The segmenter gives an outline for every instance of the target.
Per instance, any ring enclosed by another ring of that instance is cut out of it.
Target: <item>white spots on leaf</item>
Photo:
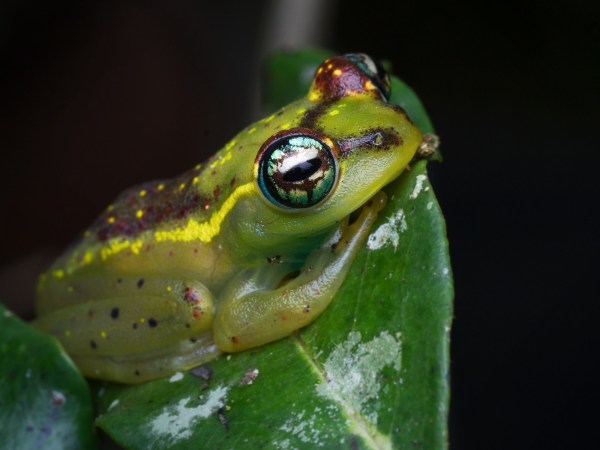
[[[116,399],[111,402],[112,403],[108,406],[107,411],[108,412],[109,412],[117,406],[120,402],[120,400],[118,399]]]
[[[431,210],[433,207],[433,202],[429,201],[426,206],[427,211],[428,210]]]
[[[381,225],[368,237],[367,244],[367,248],[370,250],[378,250],[390,244],[394,247],[395,251],[399,243],[400,233],[404,233],[408,229],[404,211],[401,209],[389,217],[387,222]]]
[[[445,277],[446,276],[449,274],[449,268],[445,267],[442,269],[442,273]]]
[[[177,442],[191,437],[195,424],[201,420],[207,418],[224,406],[228,388],[223,386],[218,386],[203,397],[203,402],[199,404],[193,405],[197,402],[190,397],[186,397],[180,400],[174,405],[170,405],[165,407],[160,414],[150,421],[149,426],[152,433],[156,435],[157,440],[161,439],[160,446],[164,446],[165,443],[173,444]]]
[[[303,409],[299,410],[294,402],[290,407],[291,412],[283,419],[285,420],[277,429],[280,431],[276,434],[282,436],[282,438],[273,442],[274,448],[285,450],[290,450],[300,448],[331,448],[332,441],[337,436],[346,434],[346,424],[339,422],[340,416],[340,411],[339,406],[332,403],[325,405],[324,408],[317,406],[310,410]]]
[[[421,175],[417,175],[416,180],[415,186],[412,192],[409,196],[410,200],[415,200],[423,189],[423,183],[427,180],[427,176],[422,174]],[[428,190],[427,188],[426,191]]]
[[[64,404],[66,401],[66,396],[61,392],[60,391],[52,390],[51,394],[52,396],[52,404],[56,406],[60,406]]]
[[[285,450],[290,449],[290,440],[288,439],[283,439],[285,440],[273,442],[275,448],[279,450]]]
[[[172,383],[177,382],[183,379],[183,377],[184,377],[182,372],[176,372],[176,373],[172,375],[169,379],[169,382]]]
[[[361,343],[361,333],[354,331],[348,334],[347,340],[334,349],[323,365],[327,380],[317,385],[317,393],[324,397],[346,405],[353,413],[363,415],[370,423],[377,425],[377,413],[368,406],[368,401],[377,401],[381,387],[381,380],[379,372],[385,367],[392,367],[398,372],[401,367],[401,341],[399,332],[394,336],[385,330],[378,336],[367,342]]]
[[[280,430],[291,434],[305,444],[311,443],[311,447],[322,447],[323,443],[320,439],[321,430],[319,425],[321,421],[317,420],[316,414],[307,415],[305,419],[306,411],[304,410],[297,413],[292,413],[291,417],[281,426],[279,428]],[[284,447],[286,439],[280,443],[278,448],[289,448],[289,439],[288,442],[288,447]]]

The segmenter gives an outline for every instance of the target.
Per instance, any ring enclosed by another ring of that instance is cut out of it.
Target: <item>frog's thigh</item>
[[[131,374],[143,371],[146,379],[161,376],[155,371],[175,370],[192,365],[189,361],[206,349],[199,348],[197,338],[203,338],[211,326],[213,317],[213,297],[201,283],[187,283],[193,293],[185,297],[174,291],[161,293],[150,291],[143,296],[139,294],[105,299],[97,299],[58,310],[44,316],[34,322],[37,327],[55,336],[85,375],[111,379],[116,381],[133,382],[142,380],[123,380],[119,374],[124,371]]]
[[[358,219],[349,226],[346,222],[340,225],[341,238],[313,252],[309,257],[299,275],[285,285],[269,290],[262,290],[251,292],[239,297],[228,297],[224,298],[215,318],[213,329],[215,342],[220,350],[228,352],[239,351],[258,346],[289,335],[293,331],[306,325],[315,319],[328,305],[341,285],[359,248],[365,239],[378,213],[386,203],[385,193],[380,193],[363,208]]]
[[[34,322],[37,327],[57,337],[71,355],[84,355],[91,354],[117,356],[147,352],[190,337],[211,327],[213,312],[213,295],[199,282],[188,283],[189,291],[185,294],[176,289],[170,290],[146,289],[137,293],[128,292],[112,293],[105,298],[100,297],[48,313]],[[153,285],[152,280],[147,280],[146,285]]]

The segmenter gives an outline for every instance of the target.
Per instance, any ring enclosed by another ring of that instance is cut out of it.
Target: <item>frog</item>
[[[406,170],[423,142],[423,135],[400,106],[389,103],[390,78],[379,62],[366,54],[353,53],[328,57],[316,70],[306,96],[243,129],[209,159],[175,178],[142,183],[121,193],[83,234],[38,278],[35,326],[56,338],[85,377],[129,384],[141,383],[205,364],[220,355],[245,351],[282,339],[312,323],[332,302],[387,199],[382,189]]]

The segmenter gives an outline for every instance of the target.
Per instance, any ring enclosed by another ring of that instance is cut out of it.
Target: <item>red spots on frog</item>
[[[168,253],[169,258],[170,257],[174,255],[174,251],[172,250],[171,249]]]
[[[233,336],[230,338],[232,343],[236,345],[239,344],[239,341],[237,337]]]
[[[198,248],[194,248],[193,251],[194,254],[198,254],[198,250],[199,252]]]
[[[146,252],[150,252],[152,250],[152,246],[153,245],[150,244],[146,245],[145,250]]]
[[[116,236],[136,236],[147,228],[151,222],[155,221],[152,215],[147,212],[141,218],[137,217],[137,210],[133,209],[131,210],[127,209],[125,212],[115,211],[116,207],[111,213],[102,215],[95,225],[98,228],[96,233],[99,240],[104,241]]]
[[[197,290],[196,290],[192,288],[188,287],[184,289],[184,292],[183,297],[186,302],[194,305],[199,304],[201,299],[200,295]]]
[[[202,299],[199,292],[195,289],[190,287],[185,287],[183,294],[183,298],[186,303],[192,307],[192,315],[195,320],[199,320],[203,314],[200,304]]]
[[[232,187],[236,184],[237,180],[237,177],[235,176],[231,179],[230,184],[231,188]]]
[[[191,211],[189,208],[185,207],[181,209],[176,216],[176,219],[184,219],[188,217],[191,212]]]
[[[203,200],[202,207],[204,210],[208,210],[210,207],[210,205],[211,203],[209,198],[206,198]]]
[[[218,199],[221,192],[221,189],[219,185],[217,185],[213,191],[213,196],[216,201]]]

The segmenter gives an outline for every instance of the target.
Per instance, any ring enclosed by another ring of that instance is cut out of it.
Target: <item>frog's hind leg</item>
[[[217,312],[213,329],[215,342],[220,350],[227,352],[239,351],[258,346],[286,336],[311,322],[327,307],[342,283],[361,245],[367,236],[379,212],[385,205],[387,196],[381,191],[361,209],[359,216],[351,225],[345,220],[326,243],[309,255],[304,266],[296,277],[283,284],[278,283],[268,288],[257,286],[253,289],[252,283],[245,281],[240,288],[228,291],[220,301],[220,306]]]
[[[166,283],[163,280],[149,279],[134,295],[131,291],[106,292],[106,297],[87,301],[48,313],[34,322],[37,327],[57,338],[85,376],[127,383],[135,383],[167,375],[175,371],[191,368],[215,357],[219,353],[212,341],[210,330],[213,316],[213,297],[201,283],[193,282]],[[165,283],[171,290],[164,289]]]

